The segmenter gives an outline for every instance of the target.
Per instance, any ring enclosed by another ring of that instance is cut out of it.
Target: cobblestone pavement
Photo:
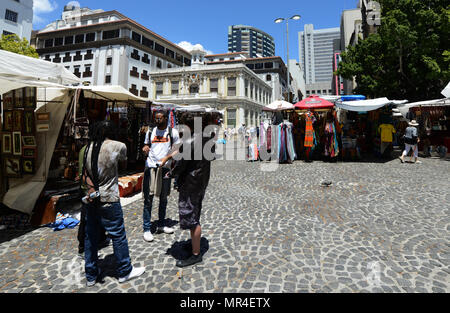
[[[145,266],[146,272],[142,277],[120,285],[114,273],[114,260],[111,246],[99,251],[100,265],[106,276],[103,282],[91,288],[85,287],[84,262],[77,254],[76,228],[55,232],[48,228],[41,228],[0,244],[0,292],[259,292],[450,292],[450,161],[425,158],[422,164],[400,164],[399,160],[382,163],[306,163],[298,161],[290,165],[280,165],[276,172],[260,171],[267,163],[223,160],[213,162],[212,178],[203,205],[202,220],[203,236],[202,240],[203,262],[196,266],[181,270],[175,267],[175,256],[181,258],[189,249],[189,232],[180,230],[177,224],[174,235],[158,234],[152,243],[144,242],[142,236],[142,199],[124,207],[125,222],[132,260],[135,266]],[[177,192],[173,191],[169,201],[167,217],[172,223],[177,223]],[[329,187],[321,187],[322,180],[330,180],[334,183]],[[157,219],[157,209],[153,208],[152,218]],[[0,231],[0,238],[6,236],[5,231]]]

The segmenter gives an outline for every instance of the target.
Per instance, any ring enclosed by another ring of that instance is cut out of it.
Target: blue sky
[[[274,37],[276,48],[276,54],[286,59],[286,24],[275,24],[274,20],[279,17],[290,17],[296,14],[303,16],[300,21],[290,20],[289,25],[289,56],[298,60],[298,32],[303,30],[304,24],[314,24],[315,29],[339,27],[342,10],[356,8],[357,0],[214,0],[197,0],[193,1],[181,0],[164,1],[146,0],[78,0],[81,6],[93,9],[116,10],[169,40],[177,44],[184,41],[194,44],[200,44],[208,51],[216,53],[227,53],[227,34],[229,25],[243,24],[253,26],[262,30]],[[35,14],[33,25],[33,29],[40,29],[49,23],[60,17],[64,6],[70,0],[34,0]]]

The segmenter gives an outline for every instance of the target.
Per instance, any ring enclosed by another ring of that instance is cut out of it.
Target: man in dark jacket
[[[210,168],[211,158],[204,154],[203,147],[213,138],[203,136],[203,133],[195,133],[191,136],[183,136],[183,144],[178,151],[184,156],[176,161],[172,170],[170,176],[176,178],[178,187],[179,197],[179,208],[180,228],[185,230],[189,229],[191,234],[192,244],[192,254],[187,260],[178,260],[175,266],[182,267],[188,266],[202,261],[202,256],[200,253],[200,244],[201,234],[200,217],[204,195],[210,179]],[[194,117],[191,113],[186,113],[182,120],[183,124],[190,128],[191,134],[194,129]],[[197,149],[202,149],[201,159],[198,156]],[[189,148],[189,153],[182,153],[188,151]]]

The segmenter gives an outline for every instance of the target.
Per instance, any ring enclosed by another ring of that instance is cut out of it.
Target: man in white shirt
[[[157,127],[148,130],[144,144],[143,151],[148,154],[146,162],[143,185],[144,204],[143,215],[143,219],[144,241],[153,241],[153,236],[151,232],[151,212],[154,195],[159,196],[159,219],[157,225],[157,233],[165,233],[170,234],[174,232],[174,229],[164,225],[167,203],[167,198],[170,192],[171,179],[166,176],[170,169],[164,166],[173,156],[176,152],[176,145],[181,144],[178,131],[169,127],[168,126],[166,113],[162,111],[158,111],[155,115],[155,120]],[[157,183],[161,183],[160,189],[154,187]],[[154,180],[152,183],[152,177]]]

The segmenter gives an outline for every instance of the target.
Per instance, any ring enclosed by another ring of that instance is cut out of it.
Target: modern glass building
[[[314,26],[311,24],[305,24],[303,32],[299,32],[299,52],[300,60],[305,72],[305,81],[309,90],[308,85],[327,83],[327,86],[318,86],[318,88],[311,86],[311,93],[323,94],[325,90],[327,94],[331,92],[331,83],[333,75],[333,40],[341,38],[340,28],[333,28],[314,30]]]
[[[241,25],[233,25],[228,27],[228,52],[247,52],[251,58],[260,57],[268,57],[275,56],[275,45],[273,37],[262,31],[258,29],[251,26]]]

